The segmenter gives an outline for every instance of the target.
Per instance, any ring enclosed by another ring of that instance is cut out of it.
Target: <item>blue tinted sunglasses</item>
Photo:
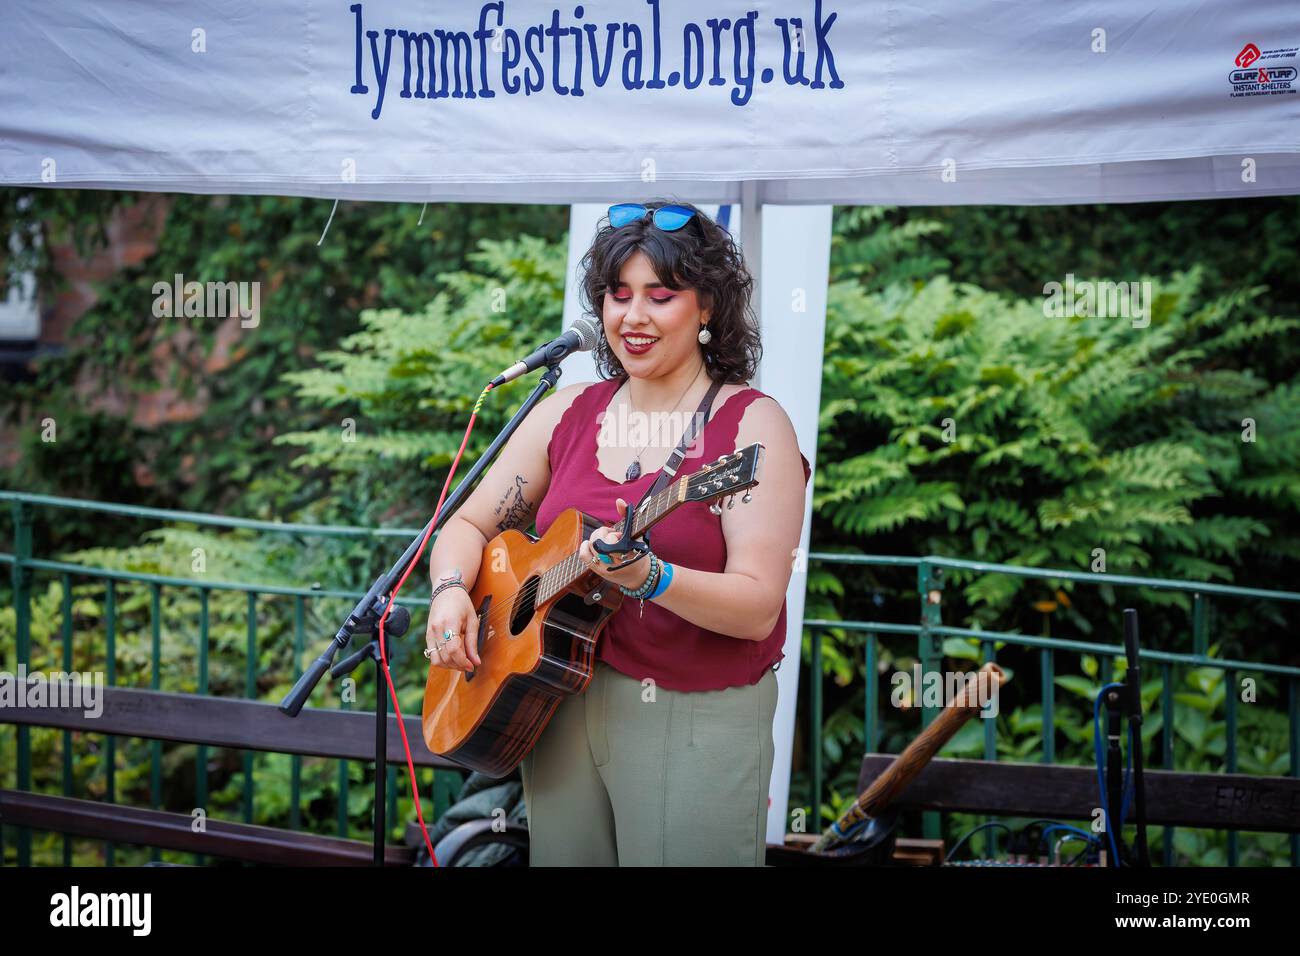
[[[694,210],[678,205],[664,205],[654,210],[652,220],[657,227],[665,231],[675,231],[684,227],[694,214]],[[609,220],[611,227],[618,228],[639,220],[645,217],[649,211],[645,205],[633,203],[622,203],[609,207]]]

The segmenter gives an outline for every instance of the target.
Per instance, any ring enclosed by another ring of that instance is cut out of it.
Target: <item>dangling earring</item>
[[[701,326],[697,338],[699,342],[706,345],[710,342],[712,337],[711,333],[708,329],[707,324]]]

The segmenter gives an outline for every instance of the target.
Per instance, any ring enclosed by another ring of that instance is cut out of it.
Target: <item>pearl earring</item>
[[[702,325],[700,330],[697,336],[698,340],[701,344],[708,344],[712,338],[712,333],[708,330],[707,325]]]

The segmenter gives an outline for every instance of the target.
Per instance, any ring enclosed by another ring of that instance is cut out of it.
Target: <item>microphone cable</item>
[[[390,698],[397,716],[397,724],[403,745],[417,818],[433,867],[440,867],[424,821],[414,765],[394,682],[390,672],[385,639],[385,623],[390,612],[395,605],[396,597],[412,570],[418,565],[428,540],[437,524],[449,488],[462,456],[482,405],[493,384],[489,383],[483,390],[474,405],[463,439],[450,468],[431,521],[412,560],[387,597],[385,608],[378,624],[379,643],[382,667]],[[386,772],[386,767],[376,767],[376,773]]]

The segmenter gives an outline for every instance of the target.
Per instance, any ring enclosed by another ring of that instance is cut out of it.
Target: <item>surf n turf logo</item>
[[[1270,50],[1262,50],[1253,43],[1247,43],[1235,57],[1234,62],[1237,68],[1229,72],[1228,76],[1232,89],[1230,97],[1241,98],[1252,96],[1293,94],[1297,92],[1296,84],[1297,74],[1296,60],[1300,47],[1277,48]]]

